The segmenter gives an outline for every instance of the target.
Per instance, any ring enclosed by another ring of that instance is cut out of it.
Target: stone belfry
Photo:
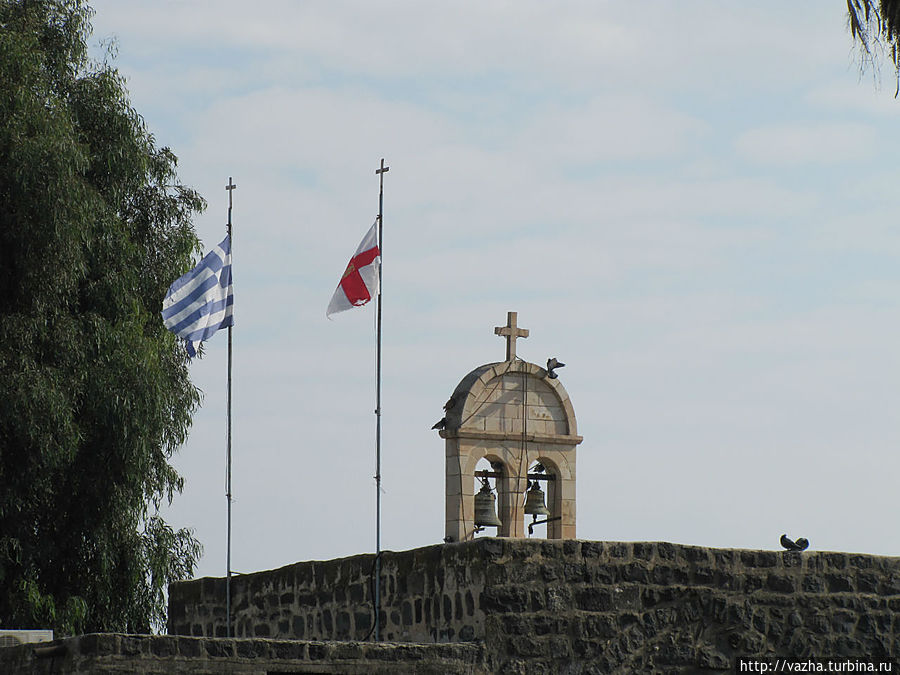
[[[466,541],[475,537],[474,515],[476,486],[486,476],[476,468],[482,457],[490,462],[489,474],[497,494],[498,536],[524,538],[528,524],[524,511],[526,492],[530,487],[529,472],[539,462],[542,474],[547,479],[539,481],[547,496],[547,537],[553,539],[574,539],[576,535],[576,447],[583,439],[578,435],[574,410],[566,390],[554,373],[516,357],[516,339],[528,337],[528,330],[517,327],[517,312],[509,312],[506,326],[495,328],[495,333],[506,339],[506,360],[477,367],[461,380],[446,405],[446,414],[440,436],[445,439],[446,461],[446,517],[445,532],[447,541]]]

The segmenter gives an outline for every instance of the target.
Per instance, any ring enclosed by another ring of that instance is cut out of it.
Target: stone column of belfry
[[[446,471],[446,541],[465,541],[475,537],[474,516],[475,473],[479,460],[486,458],[502,475],[496,482],[498,494],[498,515],[503,525],[497,529],[498,536],[527,537],[527,526],[523,509],[529,467],[539,460],[555,480],[542,482],[552,519],[547,525],[548,538],[568,539],[576,537],[575,507],[576,447],[583,439],[578,436],[573,406],[559,378],[551,378],[544,368],[516,356],[516,339],[528,337],[529,331],[517,326],[517,314],[509,311],[507,325],[495,328],[495,333],[506,340],[506,360],[479,366],[464,377],[447,402],[440,435],[445,439]]]

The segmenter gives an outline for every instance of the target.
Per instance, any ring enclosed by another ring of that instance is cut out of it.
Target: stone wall
[[[231,577],[235,637],[262,637],[330,640],[369,640],[373,630],[372,580],[374,555],[369,554],[328,561],[302,562],[270,571]],[[382,593],[381,638],[388,641],[429,642],[471,641],[484,636],[484,613],[479,610],[479,599],[485,586],[484,545],[477,542],[467,545],[434,546],[397,553],[382,553]],[[169,590],[169,632],[173,634],[222,637],[226,636],[225,615],[225,579],[204,578],[198,580],[173,584]]]
[[[177,675],[223,673],[247,675],[286,675],[290,673],[337,673],[349,675],[471,675],[486,675],[490,672],[483,667],[483,648],[473,644],[425,645],[345,642],[335,643],[257,639],[227,639],[115,634],[92,634],[42,643],[0,648],[0,672],[4,675],[38,675],[64,673],[71,675],[135,674],[140,675]]]
[[[788,552],[710,549],[662,543],[628,543],[487,539],[383,554],[383,639],[416,642],[484,641],[486,663],[496,672],[656,672],[689,673],[729,671],[737,656],[843,657],[894,658],[900,656],[900,559],[831,552]],[[233,579],[235,618],[238,636],[315,639],[364,639],[371,627],[372,614],[367,591],[372,555],[322,562],[307,562]],[[174,584],[170,589],[170,633],[210,636],[224,633],[224,582],[217,578]]]

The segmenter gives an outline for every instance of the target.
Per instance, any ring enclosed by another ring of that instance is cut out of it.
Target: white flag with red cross
[[[368,303],[377,292],[379,281],[380,253],[378,241],[377,219],[362,240],[350,261],[337,287],[326,311],[326,316],[330,318],[334,314]]]

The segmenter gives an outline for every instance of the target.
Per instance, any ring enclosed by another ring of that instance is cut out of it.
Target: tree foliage
[[[156,513],[159,506],[182,489],[182,479],[168,461],[185,438],[200,395],[189,379],[185,349],[162,325],[159,311],[167,286],[190,267],[200,249],[190,218],[205,206],[199,194],[177,183],[175,156],[166,148],[158,148],[139,114],[130,105],[122,77],[110,65],[91,62],[87,56],[90,10],[79,0],[0,0],[0,626],[53,628],[62,633],[89,631],[147,632],[164,621],[163,591],[169,581],[190,577],[201,548],[188,530],[173,531]]]
[[[863,67],[875,62],[882,51],[889,54],[897,75],[898,91],[900,91],[900,0],[847,0],[848,12],[848,23],[851,34],[860,47]]]

